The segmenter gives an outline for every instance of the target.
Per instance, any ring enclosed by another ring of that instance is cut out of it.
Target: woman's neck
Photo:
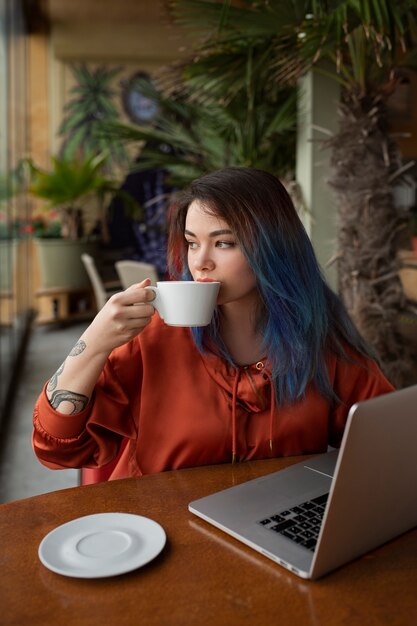
[[[225,345],[234,362],[238,365],[247,365],[257,362],[263,357],[262,342],[262,338],[257,328],[255,311],[255,307],[246,308],[235,306],[235,303],[220,306],[220,332]]]

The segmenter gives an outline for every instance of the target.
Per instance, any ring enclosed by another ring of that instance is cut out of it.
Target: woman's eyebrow
[[[220,230],[213,231],[209,233],[209,237],[215,237],[221,235],[229,235],[233,234],[231,230],[229,229],[218,229]],[[195,237],[196,239],[196,235],[191,231],[187,229],[185,229],[184,233],[189,236]]]

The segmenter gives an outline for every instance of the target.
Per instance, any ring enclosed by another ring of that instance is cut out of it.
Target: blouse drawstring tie
[[[271,374],[264,366],[264,362],[260,361],[255,366],[257,370],[262,370],[265,377],[269,379],[271,390],[270,406],[269,423],[269,447],[271,454],[273,451],[273,423],[274,419],[275,399],[275,390]]]
[[[273,453],[273,424],[274,420],[275,400],[275,390],[271,374],[265,370],[265,374],[270,381],[271,389],[270,405],[269,426],[269,442],[270,452]]]
[[[237,393],[238,386],[241,374],[241,369],[237,368],[233,383],[232,398],[232,463],[236,463],[237,453],[237,434],[236,415]],[[275,399],[275,391],[272,376],[264,366],[264,362],[260,361],[255,366],[257,370],[262,370],[265,377],[269,379],[271,390],[269,420],[269,439],[268,441],[271,454],[273,453],[273,429],[274,421]]]
[[[242,371],[238,368],[234,379],[232,395],[232,463],[235,463],[236,459],[236,451],[237,447],[236,440],[236,412],[237,394],[237,390],[241,372]]]

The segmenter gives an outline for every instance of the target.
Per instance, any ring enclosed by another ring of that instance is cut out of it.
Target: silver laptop
[[[351,407],[340,451],[332,451],[274,473],[232,487],[194,501],[189,504],[190,511],[303,578],[316,579],[412,528],[417,525],[417,385],[358,403]]]

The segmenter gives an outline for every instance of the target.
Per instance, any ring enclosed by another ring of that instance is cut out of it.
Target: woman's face
[[[185,236],[188,246],[188,263],[189,269],[195,281],[215,280],[221,282],[218,300],[219,305],[248,300],[252,301],[257,294],[256,277],[246,260],[234,235],[225,221],[206,212],[198,200],[193,200],[188,209],[185,227]]]

